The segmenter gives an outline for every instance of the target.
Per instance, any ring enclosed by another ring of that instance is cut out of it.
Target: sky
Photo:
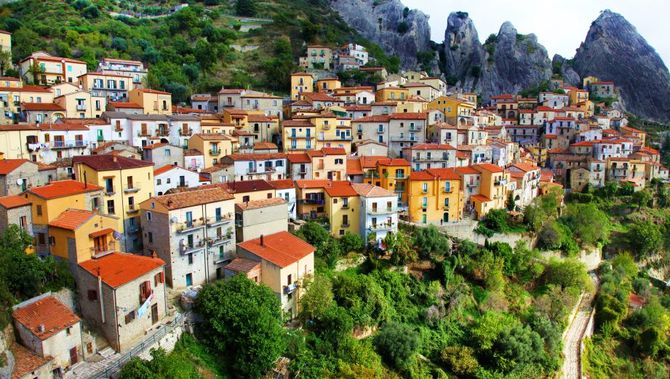
[[[539,42],[547,49],[550,59],[556,53],[568,58],[573,57],[576,50],[584,39],[592,22],[599,16],[601,10],[609,9],[624,16],[659,54],[666,64],[670,62],[670,24],[667,17],[670,12],[670,1],[666,0],[518,0],[509,1],[488,0],[402,0],[407,7],[420,10],[428,15],[433,40],[439,43],[443,42],[449,13],[456,11],[468,12],[476,27],[479,37],[482,42],[492,33],[497,33],[503,21],[510,21],[521,34],[535,33]]]

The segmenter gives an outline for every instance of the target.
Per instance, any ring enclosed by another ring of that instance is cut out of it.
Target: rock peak
[[[513,24],[509,21],[505,21],[501,26],[499,31],[499,35],[503,35],[512,34],[516,35],[517,31]]]

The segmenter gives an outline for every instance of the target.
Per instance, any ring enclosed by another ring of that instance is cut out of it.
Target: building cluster
[[[302,71],[291,75],[290,98],[247,89],[224,88],[214,94],[193,94],[190,106],[173,106],[170,93],[142,87],[146,70],[141,62],[105,58],[93,73],[84,62],[37,52],[19,62],[20,78],[1,78],[0,99],[5,109],[0,121],[0,231],[15,223],[35,238],[29,253],[53,257],[67,262],[77,284],[77,312],[49,293],[16,306],[13,315],[19,342],[16,357],[26,363],[25,377],[35,377],[41,371],[60,373],[96,352],[96,346],[81,328],[82,323],[103,336],[115,351],[128,351],[169,316],[171,294],[240,273],[259,283],[265,283],[276,293],[288,318],[297,315],[302,281],[314,272],[314,247],[288,233],[309,219],[322,223],[335,238],[351,233],[380,247],[387,234],[397,232],[400,220],[421,224],[449,225],[470,218],[480,219],[493,209],[522,209],[551,185],[577,190],[611,181],[630,182],[638,190],[653,178],[668,179],[668,170],[661,165],[658,151],[646,146],[645,133],[629,126],[623,112],[607,106],[606,99],[618,96],[614,84],[589,76],[579,89],[553,79],[550,90],[532,98],[502,93],[483,104],[476,94],[451,90],[443,80],[417,71],[389,74],[382,67],[364,67],[370,59],[363,47],[351,43],[335,51],[321,46],[310,46],[300,64],[306,69],[360,68],[381,81],[371,86],[345,86],[337,79]],[[9,34],[0,33],[0,42],[10,39]]]

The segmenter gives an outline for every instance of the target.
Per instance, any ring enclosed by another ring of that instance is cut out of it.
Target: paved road
[[[561,379],[581,379],[581,343],[585,333],[593,307],[593,301],[594,297],[591,293],[586,293],[581,300],[576,314],[563,337],[563,353],[564,361],[561,370]],[[595,275],[590,276],[597,289],[599,281]]]

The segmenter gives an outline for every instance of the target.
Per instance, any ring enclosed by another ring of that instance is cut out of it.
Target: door
[[[78,362],[78,358],[77,349],[78,348],[74,347],[70,349],[70,362],[72,366]]]
[[[27,179],[22,179],[21,186],[22,192],[27,190]]]
[[[98,129],[97,132],[97,141],[99,142],[104,141],[103,131],[102,129]]]
[[[153,304],[151,308],[152,322],[152,324],[156,324],[158,321],[158,304]]]
[[[192,281],[192,274],[190,273],[186,275],[186,284],[187,286],[191,286],[193,282]]]
[[[182,176],[179,177],[179,186],[181,187],[185,187],[186,185],[185,178],[186,177],[182,175]]]
[[[444,214],[443,212],[443,221],[444,223],[448,223],[449,221],[449,215],[446,211]]]

